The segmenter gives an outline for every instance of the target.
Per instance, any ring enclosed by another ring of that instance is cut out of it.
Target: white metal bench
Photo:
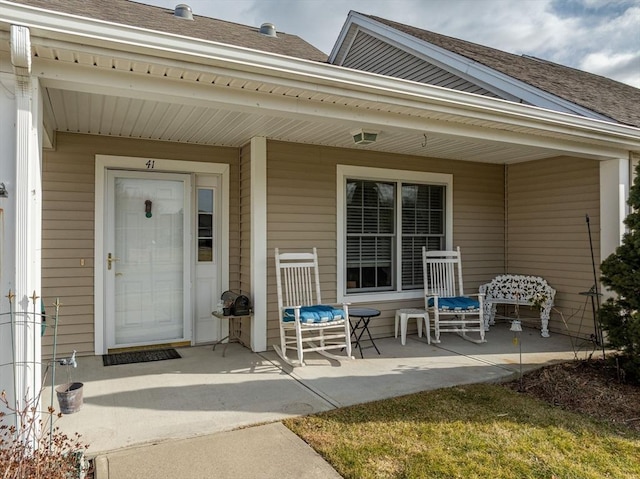
[[[501,275],[496,277],[490,282],[480,286],[479,291],[484,294],[484,313],[485,329],[488,330],[490,324],[495,324],[496,305],[501,304],[508,304],[539,307],[541,322],[541,337],[549,337],[548,324],[551,310],[554,304],[555,291],[542,277],[519,275]]]

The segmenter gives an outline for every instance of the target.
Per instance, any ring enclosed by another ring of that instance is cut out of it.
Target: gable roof
[[[432,32],[375,16],[351,12],[388,27],[471,60],[517,80],[623,124],[640,127],[640,89],[616,81],[611,79],[529,56],[517,55],[463,40]]]
[[[10,0],[12,2],[64,13],[151,30],[248,48],[261,51],[326,63],[327,55],[296,35],[278,32],[276,38],[259,33],[261,28],[243,25],[198,15],[194,13],[192,21],[174,16],[174,10],[144,4],[126,0]]]

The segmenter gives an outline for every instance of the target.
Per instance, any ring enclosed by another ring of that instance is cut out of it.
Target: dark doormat
[[[126,364],[174,359],[181,358],[180,354],[173,348],[167,348],[169,349],[150,350],[127,352],[112,354],[106,354],[102,356],[104,366],[108,366]]]

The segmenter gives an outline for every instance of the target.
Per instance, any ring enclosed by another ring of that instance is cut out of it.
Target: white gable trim
[[[535,106],[585,116],[589,118],[611,121],[611,118],[605,116],[518,80],[475,61],[375,21],[355,12],[351,12],[329,58],[329,63],[342,64],[344,58],[337,57],[341,45],[345,40],[352,26],[389,43],[418,57],[479,85],[490,91],[508,99],[521,99]]]

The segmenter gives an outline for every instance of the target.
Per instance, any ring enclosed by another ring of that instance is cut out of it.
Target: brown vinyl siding
[[[238,149],[225,148],[64,133],[57,133],[56,151],[44,150],[43,156],[42,295],[49,315],[54,311],[52,305],[57,297],[62,304],[60,311],[57,354],[67,355],[76,349],[79,355],[94,354],[94,235],[95,155],[99,154],[224,163],[231,164],[231,204],[230,227],[231,235],[237,237],[238,221],[237,207],[238,203]],[[52,353],[52,334],[48,330],[43,339],[43,357],[49,357]],[[230,257],[230,269],[237,278],[239,269],[239,251],[235,248]]]
[[[267,178],[268,250],[268,344],[270,348],[280,338],[277,320],[277,301],[273,252],[275,247],[285,250],[309,250],[314,247],[318,248],[323,302],[333,302],[337,299],[336,170],[338,164],[427,172],[453,174],[454,227],[453,244],[461,247],[463,253],[465,285],[468,291],[474,291],[481,284],[504,271],[504,170],[504,166],[397,155],[377,152],[342,149],[269,141],[268,146]],[[421,300],[407,301],[381,301],[372,294],[372,301],[365,305],[382,310],[381,318],[371,323],[373,336],[388,336],[393,334],[394,314],[396,309],[403,307],[416,307],[422,304]]]
[[[567,333],[566,328],[558,311],[562,312],[571,333],[588,337],[593,331],[593,318],[587,297],[578,293],[590,290],[594,282],[594,278],[586,219],[585,215],[589,214],[596,268],[600,263],[600,216],[599,165],[597,161],[564,157],[517,164],[508,166],[507,195],[507,273],[541,276],[556,290],[555,309],[550,322],[551,331]],[[536,316],[527,308],[520,308],[521,315]]]

